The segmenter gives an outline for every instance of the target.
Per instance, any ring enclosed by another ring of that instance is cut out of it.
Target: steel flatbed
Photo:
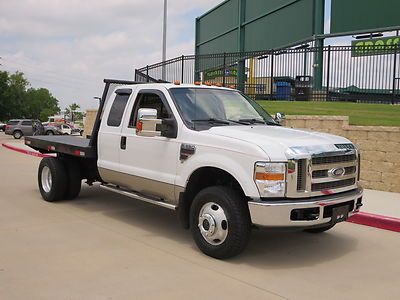
[[[25,144],[38,151],[42,153],[61,153],[67,155],[82,157],[87,158],[97,158],[97,152],[94,146],[90,146],[90,139],[74,136],[29,136],[25,138]]]

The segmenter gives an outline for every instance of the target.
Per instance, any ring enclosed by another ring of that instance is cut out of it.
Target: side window
[[[8,122],[7,125],[17,125],[19,122],[20,121],[12,120]]]
[[[157,111],[157,118],[159,119],[163,119],[170,118],[171,114],[169,110],[165,105],[161,98],[157,94],[149,93],[142,93],[138,95],[138,96],[135,104],[130,118],[129,127],[134,127],[136,126],[137,118],[137,113],[140,108],[147,108],[156,109]]]
[[[31,126],[32,125],[32,121],[22,121],[21,124],[23,126]]]
[[[108,117],[107,124],[108,126],[119,127],[121,123],[124,111],[130,95],[128,94],[117,94],[110,110],[109,116]]]

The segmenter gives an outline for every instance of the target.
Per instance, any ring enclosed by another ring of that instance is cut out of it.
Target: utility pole
[[[166,71],[165,67],[166,55],[166,44],[167,44],[166,40],[167,36],[167,0],[164,0],[164,4],[163,23],[163,35],[162,54],[162,60],[163,64],[162,69],[162,79],[165,80],[166,80]]]

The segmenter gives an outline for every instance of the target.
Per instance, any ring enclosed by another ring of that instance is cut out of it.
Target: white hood
[[[289,128],[277,126],[255,125],[252,126],[223,126],[213,127],[208,130],[209,134],[227,137],[251,143],[260,147],[269,157],[271,161],[285,161],[289,158],[292,158],[296,154],[291,149],[297,148],[310,149],[326,149],[326,151],[338,150],[333,144],[348,143],[352,143],[345,138],[338,136],[325,133],[316,132]]]

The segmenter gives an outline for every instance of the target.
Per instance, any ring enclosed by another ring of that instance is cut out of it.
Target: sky
[[[98,103],[92,97],[101,96],[104,78],[133,79],[134,69],[161,61],[163,0],[85,0],[19,0],[17,1],[0,1],[0,69],[12,72],[19,71],[23,72],[34,88],[45,87],[59,100],[62,109],[75,102],[81,105],[82,109],[96,107]],[[168,0],[168,23],[167,58],[194,53],[194,19],[221,2],[221,0],[184,0]]]

